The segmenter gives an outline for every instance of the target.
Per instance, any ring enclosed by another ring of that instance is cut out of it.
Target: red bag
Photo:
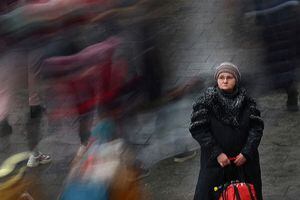
[[[244,168],[242,167],[233,167],[229,166],[229,169],[233,170],[236,172],[240,172],[238,178],[240,180],[232,179],[237,181],[231,181],[219,187],[215,187],[214,189],[216,192],[220,189],[222,190],[218,199],[219,200],[257,200],[257,197],[256,192],[254,188],[254,185],[250,183],[246,183],[245,180]],[[228,159],[232,162],[237,158],[233,157],[232,157]],[[225,173],[224,176],[225,181],[226,179]],[[224,168],[224,174],[226,171]]]
[[[227,186],[225,185],[221,194],[220,195],[219,200],[257,200],[257,198],[255,190],[253,184],[236,181],[237,182],[233,182]]]

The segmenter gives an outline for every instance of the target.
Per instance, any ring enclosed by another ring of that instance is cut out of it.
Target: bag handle
[[[245,175],[245,170],[243,165],[239,167],[235,167],[238,171],[238,178],[240,179],[239,181],[245,182],[245,184],[247,188],[251,198],[251,200],[255,200],[253,193],[252,193],[250,185],[247,182],[246,184]],[[236,186],[237,185],[233,185],[235,193],[237,200],[241,200],[239,192]],[[229,157],[228,159],[232,162],[234,162],[236,158],[237,157]],[[224,170],[225,172],[225,169]]]
[[[240,194],[238,189],[236,185],[234,184],[232,184],[232,186],[234,190],[234,194],[236,198],[236,200],[241,200]],[[249,184],[247,183],[245,183],[246,187],[247,185],[248,191],[250,195],[251,200],[255,200],[255,199],[251,190],[251,188]],[[222,195],[221,193],[223,200],[227,200],[228,199],[227,196],[226,190],[227,186],[222,192]]]
[[[241,198],[237,187],[235,186],[237,185],[232,185],[234,189],[234,194],[236,198],[236,200],[241,200]],[[222,199],[224,200],[228,200],[227,196],[226,189],[222,191]],[[254,199],[250,199],[253,200],[254,200]],[[252,198],[252,194],[251,197]]]
[[[237,200],[241,200],[241,198],[237,187],[235,186],[237,185],[233,185],[234,191],[235,196]]]
[[[232,162],[236,160],[236,157],[229,157],[228,159]]]
[[[240,182],[245,182],[245,172],[244,165],[243,165],[239,167],[235,166],[233,163],[236,159],[236,157],[230,157],[228,158],[231,162],[231,164],[227,167],[223,168],[223,176],[225,183],[226,181],[226,170],[228,171],[230,169],[233,171],[235,171],[231,169],[235,169],[237,173],[236,172],[237,178]],[[227,181],[231,181],[233,180],[229,180]]]
[[[248,189],[251,199],[251,200],[255,200],[255,199],[251,190],[251,188],[249,184],[247,183],[245,183]]]
[[[241,198],[239,192],[239,191],[236,185],[233,185],[235,194],[237,200],[241,200]],[[254,196],[253,195],[249,184],[245,183],[245,184],[248,189],[248,191],[250,195],[251,200],[255,200]]]

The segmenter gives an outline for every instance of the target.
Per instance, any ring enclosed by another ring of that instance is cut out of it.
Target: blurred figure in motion
[[[1,76],[0,99],[0,129],[1,141],[6,142],[8,145],[9,136],[12,132],[12,128],[8,122],[8,116],[17,93],[23,89],[28,89],[28,94],[29,116],[26,125],[26,131],[29,149],[32,153],[28,161],[28,167],[35,167],[41,164],[46,164],[51,162],[51,157],[38,151],[37,147],[41,136],[40,133],[40,128],[44,109],[42,106],[42,102],[39,89],[40,73],[40,63],[41,55],[39,49],[39,45],[32,45],[33,41],[31,37],[26,40],[20,41],[16,41],[3,35],[1,39],[2,44],[1,48],[0,63]],[[22,5],[22,1],[4,1],[1,6],[3,6],[2,14],[5,13],[10,12]],[[1,36],[3,33],[1,30]]]
[[[121,41],[120,38],[112,36],[100,42],[87,47],[78,53],[67,56],[62,56],[52,57],[44,61],[45,66],[44,75],[49,85],[48,91],[49,97],[53,104],[49,109],[49,115],[51,119],[58,120],[65,117],[78,116],[79,130],[79,135],[81,143],[73,162],[81,158],[81,157],[87,149],[89,139],[91,132],[92,123],[94,118],[94,112],[98,113],[97,109],[101,110],[102,106],[118,98],[124,84],[127,73],[127,66],[121,59],[115,57],[115,52]]]
[[[0,15],[1,33],[3,41],[7,47],[4,52],[2,62],[4,67],[2,67],[3,74],[3,78],[10,77],[5,83],[0,90],[2,100],[1,101],[3,112],[1,127],[4,136],[8,135],[12,131],[10,126],[7,121],[7,117],[11,102],[11,95],[15,90],[16,75],[23,75],[23,70],[28,70],[28,81],[30,112],[29,122],[27,124],[29,147],[33,153],[28,162],[28,166],[34,167],[43,164],[49,163],[51,160],[50,156],[43,154],[36,150],[40,135],[39,127],[41,122],[43,110],[41,103],[40,96],[37,90],[41,87],[39,82],[41,69],[45,59],[52,56],[71,54],[77,53],[78,51],[96,41],[95,40],[95,31],[88,31],[88,37],[81,37],[87,33],[83,31],[86,27],[81,24],[85,22],[85,17],[93,13],[98,12],[110,6],[113,1],[105,1],[97,0],[93,1],[71,0],[36,0],[32,1],[12,1],[2,6],[7,10]],[[91,117],[87,115],[83,116],[90,105],[78,105],[82,111],[78,111],[81,115],[80,122],[80,135],[84,145],[88,139]],[[85,101],[89,97],[85,97],[77,92],[82,92],[79,80],[74,85],[73,92],[81,101]],[[69,67],[69,72],[75,68]],[[84,52],[88,54],[92,51]],[[11,77],[15,80],[10,81]],[[74,28],[75,24],[78,27]]]
[[[48,118],[58,120],[73,117],[78,119],[80,145],[73,162],[74,169],[81,165],[86,155],[93,157],[92,147],[98,148],[95,153],[100,155],[114,151],[121,142],[116,142],[117,138],[123,135],[106,139],[102,136],[99,142],[93,143],[90,138],[93,121],[97,112],[103,120],[95,127],[105,132],[114,127],[114,123],[106,118],[106,113],[115,109],[106,107],[107,103],[124,99],[128,103],[125,107],[135,113],[140,109],[141,105],[154,103],[158,100],[165,103],[184,95],[196,81],[194,80],[182,87],[177,87],[169,92],[163,93],[163,86],[165,75],[163,66],[161,62],[161,53],[158,46],[157,37],[162,30],[154,28],[161,23],[157,18],[156,8],[160,8],[162,2],[147,0],[136,1],[106,0],[48,0],[43,1],[21,1],[27,3],[18,5],[0,17],[0,31],[4,38],[9,38],[5,42],[18,50],[14,53],[18,55],[21,46],[20,55],[35,61],[34,75],[38,76],[42,73],[48,99],[47,112]],[[114,182],[116,188],[121,187],[117,184],[126,180],[128,176],[135,180],[137,174],[129,164],[129,171],[122,167],[112,168],[113,174],[119,170],[119,180]],[[84,181],[89,182],[92,173],[101,173],[102,167],[91,165],[92,170],[85,170],[87,177]],[[108,185],[100,178],[94,181],[104,190],[96,195],[104,197],[108,195],[105,189]],[[23,59],[10,59],[18,57],[14,55],[9,58],[7,62],[14,61],[9,66],[22,66]],[[32,111],[32,116],[41,119],[40,107],[35,107]],[[5,132],[11,132],[11,128],[4,119],[3,124]],[[119,162],[120,153],[112,153],[119,155],[116,157],[112,156],[113,163]],[[31,124],[27,127],[38,131],[37,124]],[[117,53],[129,55],[124,59],[119,57]],[[36,162],[30,162],[29,166],[38,166]],[[34,161],[40,154],[31,155]],[[126,48],[121,47],[120,43],[126,43]],[[3,104],[11,101],[3,98]],[[95,158],[97,165],[102,162]],[[127,70],[127,61],[131,68]],[[79,180],[81,180],[81,173],[79,169]],[[10,88],[3,91],[14,91]],[[128,199],[138,199],[136,196]],[[41,103],[34,103],[34,107]],[[50,160],[50,156],[43,159]],[[126,195],[119,195],[118,199]],[[41,120],[35,120],[38,124]],[[6,75],[15,73],[10,72]],[[66,194],[63,198],[67,198]]]
[[[163,28],[160,25],[162,22],[160,18],[164,11],[164,6],[172,2],[168,1],[163,1],[163,2],[147,0],[136,0],[132,1],[119,1],[120,6],[109,10],[100,14],[91,21],[96,22],[114,21],[121,25],[120,29],[123,34],[129,36],[129,41],[135,42],[138,52],[130,57],[129,63],[135,65],[134,61],[138,60],[134,78],[132,79],[131,83],[126,86],[127,92],[134,92],[138,95],[135,97],[141,97],[142,101],[137,107],[135,115],[140,111],[150,110],[166,104],[172,100],[178,99],[183,96],[192,89],[195,85],[199,84],[200,81],[198,77],[193,78],[180,86],[175,86],[168,91],[164,91],[164,84],[168,74],[168,66],[164,66],[162,60],[162,53],[160,49],[159,38],[160,33],[168,30],[167,26]],[[149,167],[161,160],[165,158],[164,155],[170,155],[171,152],[161,153],[157,150],[152,158],[145,158],[144,153],[152,148],[158,148],[156,144],[149,148],[145,148],[141,153],[140,158],[137,162],[136,165],[140,172],[142,173],[140,177],[141,178],[149,175]],[[195,156],[195,151],[191,152],[187,152],[179,155],[174,159],[177,161],[182,162]],[[143,163],[145,159],[149,160],[148,164]],[[130,117],[135,118],[132,115]]]
[[[88,199],[93,200],[141,200],[142,199],[141,187],[138,182],[134,181],[137,174],[129,164],[125,162],[126,156],[124,152],[125,148],[123,141],[118,139],[109,142],[105,142],[101,144],[93,143],[80,162],[79,162],[72,168],[65,186],[60,198],[62,200],[72,200],[76,199],[80,200],[84,200]]]
[[[163,67],[161,59],[161,53],[159,48],[158,39],[159,30],[156,25],[158,17],[162,13],[154,12],[160,6],[158,1],[140,0],[127,1],[117,0],[116,6],[109,10],[100,14],[92,19],[92,23],[107,22],[112,22],[118,25],[119,32],[124,35],[130,36],[126,38],[129,45],[133,41],[134,48],[129,56],[131,63],[135,68],[135,77],[132,81],[131,86],[127,90],[136,91],[144,96],[144,102],[152,102],[162,97],[163,82],[165,77],[165,67]],[[129,49],[133,47],[128,46]]]
[[[256,17],[256,23],[262,26],[262,38],[264,42],[266,55],[265,60],[266,62],[265,75],[273,88],[280,88],[285,90],[287,94],[287,99],[286,106],[289,111],[299,111],[298,100],[298,95],[297,82],[299,78],[297,74],[297,67],[299,64],[299,45],[300,38],[299,34],[300,26],[300,2],[297,0],[256,0],[253,1],[255,9],[246,13],[246,16],[252,16]]]
[[[64,200],[86,199],[139,200],[143,198],[141,187],[136,180],[140,173],[135,167],[135,156],[129,149],[122,138],[124,133],[119,130],[118,107],[113,104],[124,97],[127,104],[124,109],[135,104],[125,98],[130,95],[132,100],[137,100],[135,94],[141,94],[148,103],[158,99],[162,96],[163,76],[159,49],[156,41],[157,33],[153,27],[152,19],[155,15],[144,16],[143,9],[152,10],[148,5],[152,1],[140,1],[139,3],[131,1],[103,0],[52,0],[36,1],[23,1],[10,7],[0,18],[0,31],[6,45],[2,50],[1,59],[1,81],[8,81],[7,77],[17,79],[18,72],[22,71],[31,86],[42,86],[34,81],[42,74],[45,88],[49,90],[44,91],[54,107],[47,107],[47,114],[50,119],[58,120],[68,118],[69,116],[77,118],[79,128],[80,146],[76,153],[72,167],[63,192],[60,198]],[[34,95],[30,95],[30,123],[26,126],[30,135],[37,139],[40,132],[38,127],[41,122],[43,110],[38,92],[35,91]],[[1,133],[9,135],[12,130],[7,120],[10,105],[14,90],[16,86],[12,84],[2,84],[0,99],[4,114]],[[111,20],[97,20],[94,24],[87,23],[95,13],[99,14],[111,7],[122,10],[132,11],[131,6],[135,6],[139,9],[121,16],[113,16]],[[34,167],[52,160],[49,156],[39,153],[36,149],[37,142],[32,142],[29,149],[35,151],[29,157],[28,166]],[[128,29],[132,31],[131,39],[136,40],[134,45],[138,46],[133,53],[131,48],[121,49],[120,44],[124,40],[129,46],[133,41],[123,36]],[[118,51],[124,51],[132,53],[128,60],[118,58]],[[138,63],[130,69],[132,74],[128,73],[127,60]],[[92,126],[96,112],[99,116],[99,120],[93,130]],[[122,19],[126,19],[128,24],[122,24]],[[156,1],[157,8],[161,2]],[[130,23],[133,18],[136,22]],[[13,79],[11,83],[17,83]],[[172,94],[176,97],[174,90]],[[27,194],[23,195],[24,200]],[[32,72],[29,76],[27,72]]]
[[[37,177],[27,173],[26,168],[26,164],[28,159],[30,155],[27,151],[22,153],[19,153],[11,156],[5,160],[2,164],[0,168],[0,192],[1,200],[36,200],[47,199],[43,194],[42,188],[40,187],[38,182]]]
[[[75,200],[73,199],[83,200],[87,199],[94,200],[138,200],[143,199],[140,183],[136,181],[137,172],[134,170],[133,163],[133,157],[123,139],[120,139],[120,135],[117,122],[121,113],[120,106],[113,103],[109,103],[102,107],[98,122],[92,131],[87,150],[78,162],[75,163],[69,173],[65,187],[60,197],[61,200]]]

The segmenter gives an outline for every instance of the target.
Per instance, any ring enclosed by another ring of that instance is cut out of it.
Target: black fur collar
[[[226,93],[221,90],[217,87],[216,86],[211,88],[210,88],[206,91],[211,94],[207,95],[212,98],[210,102],[211,102],[211,110],[217,119],[221,121],[225,124],[230,125],[235,127],[239,127],[239,120],[238,120],[244,105],[245,105],[246,94],[246,90],[242,88],[236,88],[234,92],[232,93]]]

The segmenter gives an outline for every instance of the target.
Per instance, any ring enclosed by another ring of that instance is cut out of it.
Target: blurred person
[[[146,198],[146,192],[143,188],[140,182],[136,181],[139,176],[140,171],[138,171],[135,167],[134,152],[129,148],[128,144],[124,141],[123,150],[121,154],[121,160],[120,165],[116,172],[116,174],[113,178],[109,185],[109,200],[140,200]],[[113,141],[123,140],[122,138],[124,137],[120,123],[125,116],[123,112],[127,112],[123,105],[121,105],[123,101],[119,99],[108,104],[103,106],[99,115],[99,123],[95,127],[92,132],[92,136],[97,137],[98,135],[98,141],[103,144]]]
[[[128,83],[127,90],[136,91],[143,95],[146,108],[149,103],[150,107],[163,104],[181,97],[192,90],[194,86],[201,81],[199,77],[196,76],[179,86],[176,86],[164,92],[164,85],[166,77],[168,74],[167,69],[162,60],[162,54],[159,37],[161,33],[167,31],[169,28],[162,28],[159,26],[162,22],[162,17],[164,10],[172,1],[163,1],[163,2],[147,0],[116,0],[113,8],[103,12],[91,20],[92,23],[105,23],[107,22],[113,24],[113,27],[117,27],[115,30],[120,34],[125,36],[125,40],[132,46],[126,47],[133,49],[128,52],[130,64],[136,68],[134,72],[135,80],[132,80],[130,88]]]
[[[119,5],[107,11],[100,14],[92,19],[92,22],[115,21],[119,22],[119,28],[121,32],[128,32],[131,36],[130,40],[135,41],[136,47],[139,51],[137,53],[141,60],[138,64],[137,75],[141,77],[135,79],[138,81],[132,86],[140,90],[141,89],[145,96],[145,100],[150,102],[156,100],[162,96],[162,92],[164,72],[161,59],[161,54],[158,46],[157,37],[157,32],[159,31],[155,26],[155,17],[150,14],[152,10],[154,10],[158,7],[158,3],[155,1],[144,0],[124,1],[119,0]],[[122,20],[126,21],[124,26]],[[138,55],[133,55],[131,56],[135,57]]]
[[[38,80],[40,77],[41,66],[45,58],[60,54],[63,55],[73,53],[83,46],[80,44],[75,44],[76,40],[70,40],[67,36],[74,36],[77,32],[72,29],[53,31],[50,27],[60,27],[52,24],[52,20],[57,19],[57,23],[65,22],[66,18],[68,19],[70,13],[80,10],[84,12],[84,8],[99,5],[101,10],[107,1],[93,1],[71,0],[66,1],[56,0],[35,0],[31,1],[21,1],[14,3],[14,7],[10,6],[10,9],[6,8],[9,11],[4,13],[5,15],[1,16],[1,24],[7,27],[1,29],[1,34],[8,38],[8,45],[12,44],[17,48],[16,52],[20,52],[21,59],[19,59],[20,63],[12,63],[16,69],[20,68],[22,62],[28,63],[28,81],[29,93],[30,115],[29,120],[26,126],[28,134],[28,141],[30,150],[33,151],[33,155],[29,158],[28,165],[32,167],[42,164],[49,163],[51,160],[50,156],[40,153],[36,148],[40,135],[39,127],[41,122],[43,110],[41,103],[39,92],[36,90],[39,85]],[[9,99],[15,86],[10,87],[10,83],[8,88],[0,89],[1,93],[6,92],[1,103],[5,113],[2,124],[4,135],[9,135],[11,128],[7,121],[6,117],[8,112],[10,103]],[[80,118],[80,133],[83,144],[87,140],[91,121],[90,115],[85,115]],[[45,24],[36,24],[36,22],[48,22]],[[78,39],[83,34],[79,34],[74,38]],[[19,18],[24,18],[24,21],[20,21]],[[75,87],[81,87],[78,83]],[[81,98],[83,95],[77,94]],[[80,107],[86,107],[85,104]]]
[[[160,92],[161,88],[160,83],[154,85],[157,81],[160,82],[160,80],[155,78],[153,80],[153,73],[155,70],[160,68],[160,64],[157,63],[159,60],[156,53],[150,53],[156,51],[152,49],[158,49],[152,45],[151,32],[145,31],[141,33],[143,37],[141,41],[142,54],[144,54],[147,56],[142,56],[146,61],[141,65],[148,65],[148,67],[143,67],[142,70],[142,74],[147,74],[148,79],[145,77],[137,77],[139,76],[133,77],[128,76],[129,81],[126,86],[121,89],[120,93],[124,94],[133,93],[140,89],[141,84],[146,89],[149,99],[153,99],[160,96]],[[84,116],[84,120],[80,119],[80,133],[85,132],[83,135],[86,135],[88,139],[88,137],[90,130],[88,130],[91,124],[91,118],[88,114]],[[81,139],[81,145],[77,153],[76,157],[80,157],[86,149],[86,145],[85,140]],[[117,25],[107,29],[114,33],[119,33],[123,30]],[[99,20],[101,23],[96,26],[108,24],[108,20],[108,19],[104,20]],[[115,3],[120,5],[124,4],[127,5],[132,3],[126,1],[122,2]],[[109,23],[115,25],[114,20],[109,20],[113,23]],[[111,11],[102,13],[105,15]],[[160,76],[160,72],[155,74]],[[145,73],[147,68],[149,72]],[[70,65],[69,62],[66,66]],[[141,71],[138,68],[137,71]],[[78,96],[82,96],[80,93]],[[106,84],[109,85],[108,81]],[[143,36],[147,34],[147,36]],[[122,5],[125,7],[127,6]],[[137,8],[140,9],[140,7]],[[91,86],[94,87],[96,86]]]
[[[29,115],[28,119],[26,123],[26,131],[28,143],[29,150],[32,151],[32,155],[28,161],[28,166],[33,167],[43,164],[49,163],[51,159],[49,155],[45,155],[38,151],[37,146],[40,139],[40,127],[43,114],[43,109],[39,95],[37,89],[38,85],[36,81],[38,81],[38,71],[34,71],[36,66],[31,61],[27,62],[28,57],[24,56],[24,49],[20,49],[12,47],[11,46],[11,50],[7,50],[6,52],[2,52],[0,64],[1,66],[2,84],[0,89],[1,97],[0,99],[1,103],[1,133],[2,139],[9,141],[9,136],[12,132],[12,128],[8,121],[9,113],[14,102],[13,100],[15,96],[16,89],[22,89],[18,85],[18,81],[14,79],[18,77],[23,79],[22,74],[23,74],[22,70],[26,70],[26,75],[28,75],[28,83],[29,95],[28,99],[29,111]]]
[[[257,194],[258,199],[262,199],[262,187],[258,148],[263,132],[264,124],[255,102],[240,85],[241,75],[238,68],[231,63],[222,63],[216,68],[214,76],[216,83],[215,87],[210,87],[202,93],[193,106],[193,110],[191,118],[190,131],[195,140],[197,140],[201,147],[201,167],[194,198],[196,200],[209,200],[214,199],[213,186],[224,184],[224,171],[230,165],[234,165],[243,168],[246,182],[253,183]],[[236,157],[233,163],[228,159]]]
[[[20,1],[17,6],[8,12],[3,13],[0,17],[0,33],[5,36],[13,40],[17,41],[25,39],[29,36],[37,35],[38,37],[42,34],[51,34],[59,32],[63,32],[71,27],[83,25],[87,25],[91,17],[114,6],[116,0],[94,0],[90,1],[80,0],[29,0]],[[78,34],[74,37],[78,38]],[[80,29],[77,33],[83,30]],[[93,38],[93,31],[91,35]]]
[[[2,162],[0,169],[0,192],[1,200],[23,200],[42,199],[46,199],[46,198],[40,185],[39,186],[39,181],[37,177],[31,174],[26,173],[26,164],[28,159],[30,155],[28,152],[21,152],[23,153],[14,154]]]
[[[126,147],[122,139],[116,139],[101,143],[94,142],[87,151],[84,157],[73,166],[68,177],[66,184],[59,199],[64,200],[78,199],[83,200],[87,199],[94,200],[109,200],[138,200],[142,199],[141,186],[138,182],[131,180],[135,180],[136,173],[135,171],[126,160]]]
[[[75,107],[70,106],[69,108],[58,111],[54,114],[50,112],[49,117],[58,118],[63,115],[67,116],[68,114],[74,116],[78,114],[79,133],[81,144],[74,159],[74,162],[85,152],[90,134],[90,130],[93,119],[93,113],[96,106],[102,102],[109,101],[108,99],[113,97],[117,92],[119,83],[113,83],[111,79],[111,72],[113,49],[117,44],[112,40],[107,40],[111,35],[99,32],[98,27],[91,27],[87,24],[85,24],[85,20],[81,21],[80,17],[88,16],[96,10],[99,11],[115,1],[108,1],[96,0],[92,1],[76,0],[60,1],[62,0],[51,0],[37,4],[29,4],[22,7],[15,12],[9,14],[19,16],[20,11],[26,17],[27,21],[19,26],[13,27],[16,30],[21,29],[22,34],[22,27],[26,27],[35,22],[48,22],[50,27],[59,24],[67,25],[66,30],[54,31],[55,34],[62,35],[61,39],[64,40],[58,46],[52,45],[53,40],[46,41],[46,48],[51,45],[59,49],[51,49],[53,55],[44,55],[42,59],[46,59],[48,63],[43,66],[43,75],[50,75],[53,81],[49,87],[59,86],[52,89],[62,92],[66,92],[65,96],[70,95],[74,100]],[[114,89],[101,96],[100,93],[110,87],[114,87]],[[123,66],[121,63],[118,76],[124,72]],[[48,30],[46,25],[46,31],[50,36],[54,33],[52,29]],[[49,95],[51,99],[47,99],[53,102],[56,100],[54,96]],[[101,50],[106,48],[106,52]],[[67,104],[72,102],[63,102]],[[54,25],[52,23],[55,18]],[[54,102],[58,104],[62,102]],[[107,42],[110,41],[112,45]]]
[[[44,72],[44,77],[47,78],[49,85],[48,96],[56,96],[48,100],[53,101],[53,106],[49,110],[49,117],[54,120],[60,119],[61,117],[72,116],[77,116],[78,118],[80,143],[81,143],[74,159],[73,163],[80,159],[87,149],[94,115],[98,107],[100,108],[104,105],[118,98],[126,79],[127,71],[126,62],[121,59],[115,57],[115,52],[121,41],[118,37],[112,36],[100,42],[87,47],[75,54],[64,56],[57,56],[49,58],[44,61],[45,67]],[[66,103],[65,98],[70,98]]]
[[[27,137],[29,149],[32,153],[32,154],[29,158],[27,165],[30,167],[35,167],[41,164],[46,164],[51,162],[51,157],[40,152],[37,148],[40,138],[40,127],[43,114],[43,109],[39,92],[40,60],[41,57],[40,52],[36,45],[35,49],[29,48],[28,44],[32,44],[32,40],[29,39],[28,41],[10,44],[4,39],[2,48],[0,61],[1,75],[1,82],[2,82],[0,90],[1,95],[0,102],[1,107],[0,110],[1,136],[7,140],[12,131],[12,129],[8,122],[8,116],[14,101],[15,95],[24,85],[23,80],[27,81],[25,84],[28,90],[28,103],[30,111],[26,126]],[[16,9],[15,5],[20,5],[22,2],[16,0],[14,4],[6,4],[6,9]]]
[[[8,116],[11,92],[11,84],[12,84],[14,80],[10,74],[14,72],[11,68],[3,66],[1,66],[0,69],[1,70],[0,79],[2,82],[0,89],[0,94],[1,98],[0,99],[0,137],[1,135],[0,146],[1,150],[3,150],[7,148],[9,144],[9,137],[12,132],[12,128],[9,123],[8,120]],[[18,0],[4,0],[0,2],[0,13],[1,15],[6,13],[13,9],[18,2]],[[6,41],[5,40],[1,38],[0,40],[1,46],[0,53],[1,57],[0,60],[4,60],[3,62],[8,64],[9,63],[8,58],[5,57],[7,56],[2,56],[4,54]]]
[[[101,106],[101,111],[99,112],[98,121],[92,131],[91,137],[89,139],[88,149],[80,159],[72,168],[69,173],[66,185],[60,197],[63,200],[74,199],[74,195],[78,199],[89,199],[132,200],[138,200],[142,199],[141,187],[139,183],[131,180],[136,180],[137,173],[134,169],[132,163],[132,156],[125,142],[120,137],[118,125],[118,118],[122,116],[122,109],[118,101],[113,101]]]
[[[266,68],[264,69],[266,78],[270,81],[271,87],[277,89],[284,89],[287,95],[287,100],[286,102],[287,110],[292,111],[299,111],[298,100],[298,93],[297,82],[299,78],[297,74],[297,65],[299,65],[299,34],[300,16],[299,7],[300,2],[297,0],[254,0],[254,10],[246,12],[246,16],[252,16],[256,17],[256,23],[262,27],[261,36],[264,43],[265,51],[265,58]]]
[[[22,1],[23,3],[14,4],[14,7],[4,14],[1,18],[1,34],[8,38],[8,45],[14,45],[19,49],[15,52],[20,52],[21,59],[17,61],[30,60],[34,62],[29,65],[34,70],[28,75],[29,89],[31,94],[31,86],[36,85],[35,81],[40,75],[41,66],[44,59],[60,55],[72,54],[75,56],[68,56],[68,65],[72,65],[64,68],[70,72],[77,71],[73,67],[72,58],[76,57],[76,53],[90,45],[92,47],[81,56],[92,56],[88,54],[95,52],[97,46],[91,45],[107,38],[106,34],[96,33],[99,29],[86,27],[79,19],[79,23],[73,23],[72,20],[80,17],[102,9],[107,5],[115,1],[110,1],[94,0],[96,1],[70,0],[65,1],[59,0],[54,0],[40,1],[36,1]],[[95,63],[98,55],[94,55],[93,60],[93,66],[85,71],[85,79],[81,77],[72,82],[72,91],[78,100],[77,107],[80,114],[79,123],[79,133],[83,147],[86,145],[89,136],[92,119],[91,115],[89,111],[93,110],[98,98],[94,92],[90,90],[99,87],[96,83],[88,82],[87,76],[93,73],[99,75],[102,69],[106,67],[103,77],[103,82],[112,80],[107,80],[110,76],[110,68],[111,60],[106,59],[105,63]],[[32,104],[30,120],[27,125],[28,132],[32,132],[30,139],[39,137],[39,129],[35,128],[40,124],[42,115],[41,114],[42,109],[39,105],[39,95],[34,91],[33,96],[30,94],[30,104]],[[8,89],[4,88],[2,93],[5,92],[9,93],[3,97],[2,106],[5,112],[8,112],[9,96],[14,87]],[[3,121],[3,132],[8,136],[11,129],[6,119],[7,114],[4,114]],[[35,166],[39,164],[35,161],[39,155],[38,151],[34,151],[33,155],[28,162],[28,166]],[[37,146],[37,141],[29,140],[30,151]],[[115,94],[107,94],[108,97],[102,97],[102,101],[108,101],[106,100]],[[51,160],[49,156],[45,154],[47,162]],[[17,63],[15,68],[22,66]],[[86,148],[80,148],[78,154],[80,154],[81,150]],[[92,11],[86,8],[93,8]],[[43,69],[48,66],[42,66]],[[60,30],[63,25],[64,29]],[[26,19],[20,21],[19,19]],[[108,84],[102,88],[107,87]],[[111,84],[115,86],[118,84]]]
[[[9,139],[12,132],[12,128],[8,121],[8,117],[9,109],[11,102],[12,83],[14,82],[14,79],[12,75],[16,72],[13,70],[13,66],[11,66],[11,60],[13,56],[12,57],[6,56],[4,52],[2,50],[0,57],[0,68],[1,72],[0,75],[0,79],[2,83],[0,87],[0,131],[1,141],[0,139],[1,145],[0,147],[2,151],[3,150],[7,148],[9,144]]]
[[[133,85],[132,90],[136,90],[144,96],[143,106],[139,107],[142,109],[152,108],[180,98],[191,90],[199,82],[199,77],[195,77],[184,84],[184,85],[175,87],[166,92],[163,92],[164,83],[167,73],[167,67],[163,66],[162,57],[161,59],[162,54],[159,45],[159,35],[161,31],[166,31],[158,28],[157,24],[163,12],[164,4],[168,5],[168,1],[164,1],[162,5],[159,1],[144,0],[136,0],[132,1],[120,1],[120,6],[99,14],[99,15],[92,20],[94,22],[100,22],[108,20],[114,20],[119,22],[119,24],[125,24],[123,27],[124,32],[128,32],[137,37],[132,39],[138,42],[138,48],[141,59],[141,61],[138,65],[136,82],[131,85]],[[176,156],[174,159],[177,162],[183,162],[195,156],[195,151],[185,152]],[[154,160],[158,160],[157,156]],[[142,171],[146,171],[143,168]]]

